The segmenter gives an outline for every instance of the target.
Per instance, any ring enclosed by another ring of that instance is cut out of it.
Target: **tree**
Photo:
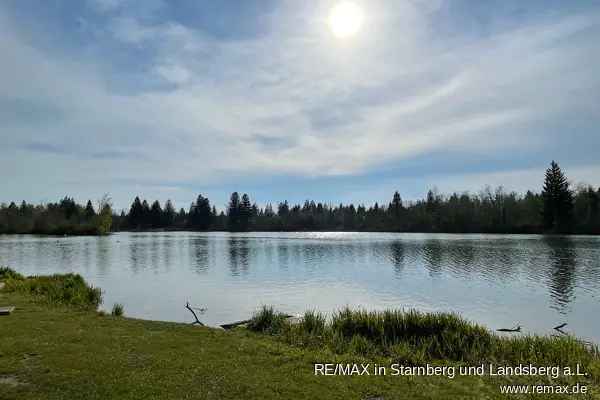
[[[230,200],[228,205],[227,216],[227,221],[228,229],[232,231],[238,231],[241,229],[240,212],[240,198],[238,192],[233,192],[230,197]]]
[[[244,231],[248,230],[252,220],[253,216],[253,212],[252,205],[250,199],[248,195],[244,193],[242,197],[241,202],[239,208],[239,230]]]
[[[572,227],[573,201],[573,194],[569,187],[569,182],[556,162],[552,161],[550,166],[546,171],[544,184],[542,193],[543,203],[543,210],[542,210],[544,229],[547,231],[557,233],[569,233]]]
[[[152,203],[152,205],[150,209],[150,222],[152,227],[154,228],[158,228],[162,227],[163,216],[163,212],[159,202],[160,201],[156,200]]]
[[[171,201],[172,200],[167,200],[163,213],[163,225],[167,227],[169,227],[173,225],[175,221],[176,213],[176,211]]]
[[[151,226],[151,216],[150,207],[147,201],[145,199],[142,201],[141,224],[144,228],[145,227]]]
[[[96,218],[96,230],[97,234],[101,235],[105,235],[109,233],[111,229],[112,221],[112,205],[110,197],[106,193],[98,202],[98,208],[99,212]]]
[[[91,220],[96,214],[92,204],[91,200],[88,200],[86,206],[84,210],[84,216],[87,220]]]
[[[128,224],[130,228],[137,229],[143,225],[144,211],[140,197],[136,196],[131,206],[128,217]]]
[[[402,200],[400,195],[398,191],[395,191],[392,201],[389,205],[388,210],[390,212],[392,219],[392,228],[395,230],[400,230],[400,226],[401,218],[404,209]]]
[[[212,223],[213,215],[210,204],[209,200],[201,195],[200,194],[197,198],[196,202],[191,204],[190,209],[189,215],[188,222],[189,227],[196,230],[208,230]]]

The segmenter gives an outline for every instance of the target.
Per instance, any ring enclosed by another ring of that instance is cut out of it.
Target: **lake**
[[[103,289],[104,309],[110,310],[114,303],[123,303],[126,316],[148,319],[191,322],[193,318],[184,307],[186,301],[208,310],[199,318],[210,326],[248,318],[260,305],[273,305],[279,310],[294,314],[313,309],[330,312],[346,305],[368,309],[415,308],[426,311],[455,311],[492,329],[513,327],[519,323],[525,332],[552,333],[552,327],[567,321],[566,331],[600,343],[600,238],[580,236],[566,237],[548,237],[536,235],[467,235],[335,232],[279,233],[225,233],[170,232],[166,233],[119,233],[104,237],[41,237],[29,235],[0,235],[0,265],[9,266],[24,274],[79,273],[90,283]]]

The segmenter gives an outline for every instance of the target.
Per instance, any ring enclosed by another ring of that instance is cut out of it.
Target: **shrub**
[[[0,267],[0,280],[5,280],[12,279],[21,280],[25,278],[20,274],[10,268],[6,267]]]
[[[263,306],[259,311],[254,314],[251,320],[248,324],[248,329],[258,332],[263,332],[273,334],[280,334],[286,323],[286,315],[275,311],[273,307]]]
[[[71,273],[62,275],[58,274],[47,276],[33,276],[25,278],[12,278],[6,280],[6,290],[30,295],[49,304],[72,306],[82,308],[89,308],[96,309],[102,300],[101,290],[88,285],[80,275]]]
[[[123,305],[119,303],[115,303],[113,306],[111,313],[112,316],[120,317],[123,316],[124,312],[124,307]]]

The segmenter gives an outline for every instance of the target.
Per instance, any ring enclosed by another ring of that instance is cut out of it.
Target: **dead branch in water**
[[[196,321],[192,322],[192,325],[198,324],[202,326],[204,326],[204,324],[199,320],[197,315],[193,308],[190,306],[189,302],[186,302],[186,306],[185,306],[193,315]],[[204,309],[200,309],[200,311],[204,312]]]
[[[564,323],[552,328],[555,330],[564,335],[567,335],[567,333],[562,330],[567,324],[568,323]]]

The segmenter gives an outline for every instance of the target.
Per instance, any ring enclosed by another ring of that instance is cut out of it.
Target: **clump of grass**
[[[588,345],[571,336],[552,337],[535,335],[511,337],[502,337],[453,313],[425,313],[413,310],[406,311],[394,310],[375,312],[345,308],[333,314],[329,320],[317,312],[309,311],[297,325],[286,324],[283,329],[272,328],[279,314],[270,307],[265,307],[253,318],[254,330],[269,333],[278,333],[288,343],[304,347],[326,347],[338,354],[345,353],[387,356],[407,364],[419,365],[425,362],[440,360],[471,363],[498,362],[572,366],[578,363],[593,374],[600,372],[600,353],[597,347]]]
[[[20,293],[33,296],[33,297],[48,304],[71,306],[79,308],[92,309],[96,309],[102,301],[101,290],[88,285],[80,275],[70,273],[68,274],[57,274],[49,276],[32,276],[24,278],[19,274],[13,275],[5,281],[7,291]],[[8,276],[10,272],[4,274]]]
[[[273,307],[263,306],[259,311],[254,314],[247,326],[251,331],[273,334],[280,334],[286,324],[286,315],[282,313],[275,311]]]
[[[124,307],[123,305],[119,303],[115,303],[113,306],[111,313],[112,316],[120,317],[123,316],[124,312]]]
[[[318,312],[314,311],[307,311],[304,315],[299,325],[306,334],[318,336],[322,335],[324,333],[326,324],[326,319],[324,315]]]

